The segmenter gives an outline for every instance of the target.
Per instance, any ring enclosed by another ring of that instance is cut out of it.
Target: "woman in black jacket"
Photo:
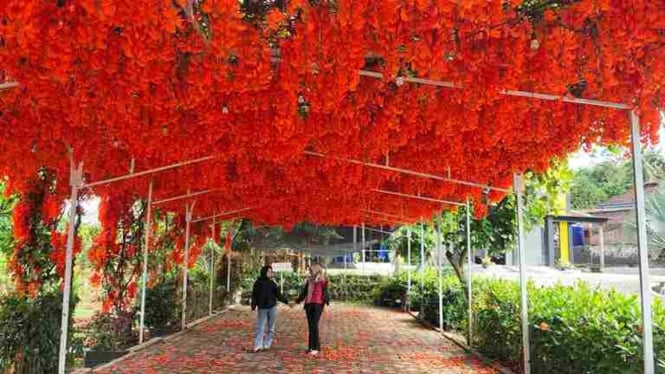
[[[277,313],[277,301],[280,301],[288,305],[288,300],[281,294],[277,285],[273,280],[273,269],[269,266],[263,266],[260,272],[260,276],[254,283],[251,300],[251,310],[254,311],[258,306],[258,312],[256,326],[256,331],[253,352],[258,352],[262,350],[268,350],[271,346],[275,330],[275,324]],[[267,322],[267,330],[265,327]]]

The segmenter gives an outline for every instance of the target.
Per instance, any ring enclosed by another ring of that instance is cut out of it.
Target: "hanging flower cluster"
[[[65,261],[62,241],[64,237],[61,233],[56,231],[61,209],[60,205],[54,197],[54,183],[53,174],[46,170],[41,170],[37,175],[24,182],[25,189],[13,211],[12,220],[12,225],[14,233],[14,249],[9,261],[9,269],[13,273],[16,289],[19,293],[25,293],[31,296],[35,296],[41,288],[56,285],[63,278]],[[80,240],[76,240],[74,244],[74,255],[81,251]]]
[[[143,242],[145,204],[130,195],[124,195],[123,197],[105,198],[100,205],[100,220],[102,229],[88,253],[88,258],[93,266],[94,270],[91,280],[93,284],[101,285],[105,296],[102,308],[104,312],[122,312],[127,310],[136,295],[137,283],[141,269],[142,248]]]
[[[305,151],[403,168],[504,188],[511,185],[513,172],[546,169],[551,159],[594,142],[626,144],[629,140],[628,111],[506,95],[510,91],[546,93],[563,97],[602,100],[626,104],[641,116],[643,141],[655,141],[665,81],[665,3],[658,1],[578,1],[444,0],[422,1],[388,0],[286,1],[283,8],[246,9],[233,0],[0,1],[0,63],[5,79],[18,82],[20,87],[0,93],[0,171],[16,183],[43,166],[55,172],[60,200],[67,194],[70,155],[83,164],[87,179],[92,181],[190,159],[211,155],[215,159],[155,175],[155,196],[162,198],[215,187],[216,192],[198,197],[194,216],[251,207],[244,215],[257,222],[290,226],[303,220],[322,224],[395,223],[394,217],[367,214],[367,210],[378,210],[410,220],[430,217],[442,204],[398,199],[373,191],[383,189],[448,199],[482,201],[482,189],[377,170],[328,158],[306,156]],[[97,187],[94,193],[111,200],[146,195],[147,179],[136,179],[116,186]],[[182,213],[181,201],[163,205],[164,209]],[[98,249],[98,262],[110,256]],[[476,215],[486,214],[480,203]],[[432,85],[414,78],[435,80]]]

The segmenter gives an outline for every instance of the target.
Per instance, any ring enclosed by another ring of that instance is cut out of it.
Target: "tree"
[[[598,185],[590,175],[585,173],[577,173],[571,187],[571,206],[575,209],[580,209],[591,208],[602,202],[606,201],[609,197],[606,191],[599,187]]]
[[[270,227],[263,226],[255,228],[249,220],[242,220],[234,231],[233,248],[236,249],[245,250],[254,246],[262,246],[272,248],[278,248],[299,247],[311,245],[323,245],[330,244],[333,240],[342,238],[333,227],[319,226],[308,223],[299,223],[289,232],[278,226]]]
[[[424,241],[425,256],[424,263],[433,263],[432,251],[435,243],[435,232],[432,225],[426,224],[421,225],[403,226],[398,227],[385,241],[388,249],[400,257],[408,257],[408,232],[411,231],[411,263],[421,264],[421,243]]]
[[[575,171],[571,186],[571,204],[574,209],[581,209],[592,208],[608,199],[623,194],[633,186],[633,178],[632,161],[629,157],[621,160],[609,159],[591,167]],[[646,149],[643,154],[644,181],[665,181],[665,156],[653,149]]]
[[[502,255],[514,249],[517,229],[515,196],[511,194],[504,198],[495,205],[489,207],[489,214],[485,217],[478,219],[471,214],[470,224],[471,228],[471,249],[485,249],[488,255]],[[526,231],[535,225],[541,225],[545,216],[551,212],[554,208],[557,196],[568,188],[572,175],[566,163],[554,160],[549,170],[539,174],[530,172],[525,174],[526,181],[524,222]],[[467,257],[466,208],[462,207],[454,211],[447,211],[434,218],[434,223],[426,225],[425,241],[427,246],[426,256],[431,259],[435,256],[434,251],[436,239],[435,225],[441,225],[442,238],[446,258],[453,268],[461,283],[466,283],[465,268]],[[405,226],[400,228],[392,234],[388,241],[390,248],[403,256],[406,252],[406,244],[405,233],[409,228]],[[415,239],[412,243],[412,259],[414,254],[414,243],[419,247],[420,239],[420,228],[416,226],[411,226],[412,234],[416,233]],[[415,252],[419,256],[419,252],[417,248]]]

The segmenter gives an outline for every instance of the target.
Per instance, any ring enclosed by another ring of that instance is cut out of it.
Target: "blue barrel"
[[[572,237],[573,243],[573,247],[577,247],[584,246],[585,243],[584,238],[584,228],[582,225],[578,224],[573,224],[575,225],[571,225]]]
[[[385,245],[383,244],[381,244],[379,249],[378,256],[381,261],[388,262],[389,260],[389,251]]]

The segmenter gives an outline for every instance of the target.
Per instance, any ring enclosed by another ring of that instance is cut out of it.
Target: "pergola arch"
[[[561,156],[583,144],[596,141],[626,144],[632,139],[638,212],[644,330],[645,372],[654,372],[640,152],[640,139],[655,141],[663,99],[665,60],[663,41],[665,6],[658,2],[565,1],[515,6],[500,0],[448,1],[290,1],[282,11],[272,10],[258,23],[248,22],[235,0],[170,2],[125,1],[109,6],[94,1],[37,3],[9,0],[0,3],[2,15],[0,63],[9,79],[0,86],[1,172],[9,176],[15,191],[21,191],[23,181],[41,167],[55,171],[58,198],[77,202],[79,193],[92,191],[108,196],[147,196],[158,196],[163,208],[180,213],[185,203],[187,222],[225,212],[241,213],[259,223],[292,225],[301,220],[342,224],[366,224],[394,219],[429,216],[442,208],[436,201],[406,203],[374,192],[389,185],[398,193],[447,200],[481,202],[484,188],[490,186],[492,200],[515,192],[521,205],[520,172],[545,169],[552,157]],[[74,225],[68,227],[65,285],[70,284]],[[64,310],[60,370],[64,371],[68,311]],[[359,201],[366,210],[379,203],[386,210],[380,219],[358,209]],[[523,282],[522,314],[525,323],[527,301]],[[77,207],[72,203],[68,214],[73,222]],[[186,194],[188,199],[165,200]],[[528,348],[524,367],[528,372]]]

